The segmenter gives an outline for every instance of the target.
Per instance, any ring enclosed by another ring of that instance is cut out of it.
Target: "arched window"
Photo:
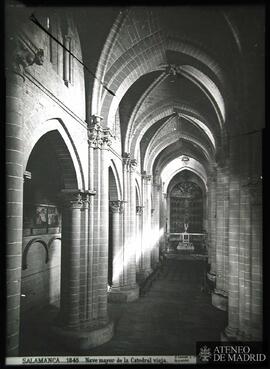
[[[65,35],[63,40],[64,42],[65,50],[64,48],[64,53],[63,64],[64,62],[63,69],[63,77],[64,81],[67,86],[71,83],[73,82],[73,58],[70,52],[72,52],[72,39],[70,35]]]
[[[184,225],[188,223],[188,232],[202,232],[203,224],[203,200],[202,191],[200,187],[196,184],[190,181],[186,181],[177,184],[172,190],[170,194],[170,231],[173,233],[180,233],[185,231]]]

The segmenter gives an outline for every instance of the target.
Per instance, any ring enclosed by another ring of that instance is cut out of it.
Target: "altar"
[[[180,237],[179,242],[176,249],[181,251],[185,250],[186,251],[194,251],[194,247],[192,242],[190,242],[190,234],[188,233],[187,232],[189,225],[188,223],[184,223],[184,232],[179,235]]]
[[[203,254],[207,253],[206,246],[206,237],[207,237],[206,233],[188,232],[189,223],[184,223],[184,232],[170,233],[172,232],[166,233],[166,245],[167,243],[166,251],[169,253],[182,253],[187,254],[185,253],[191,254],[196,253]]]
[[[182,233],[180,233],[180,237],[179,242],[176,248],[177,250],[181,250],[181,251],[185,250],[186,251],[194,251],[194,247],[192,242],[190,242],[190,234],[186,232]]]

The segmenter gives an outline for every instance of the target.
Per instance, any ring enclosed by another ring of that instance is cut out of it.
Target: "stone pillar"
[[[129,224],[130,222],[129,231],[129,251],[128,274],[128,279],[130,286],[134,287],[138,285],[136,285],[136,246],[137,248],[136,239],[136,198],[135,179],[134,175],[137,165],[136,159],[131,159],[129,166],[129,193],[130,191],[129,200]]]
[[[81,243],[80,252],[80,321],[88,320],[87,314],[88,306],[87,308],[88,303],[87,299],[88,293],[88,269],[89,239],[88,235],[89,215],[89,209],[90,197],[88,193],[82,193],[82,201],[83,203],[81,209],[81,214],[80,219],[81,217],[80,234]]]
[[[120,285],[120,278],[123,273],[123,247],[121,237],[121,229],[120,214],[122,210],[121,201],[110,201],[109,206],[110,204],[110,211],[112,214],[112,259],[113,257],[112,265],[113,263],[112,272],[112,289],[119,289]]]
[[[6,49],[6,71],[5,75],[6,81],[6,138],[5,142],[6,166],[6,187],[7,219],[6,227],[7,231],[6,254],[7,259],[6,269],[7,297],[6,356],[17,356],[19,348],[20,308],[21,282],[22,231],[23,225],[23,137],[24,111],[23,107],[24,87],[24,76],[25,68],[33,64],[43,64],[43,59],[38,60],[38,55],[43,55],[40,49],[39,54],[35,54],[24,46],[16,35],[11,35],[7,30]]]
[[[160,213],[160,223],[163,230],[160,242],[160,249],[163,254],[166,250],[167,234],[167,222],[166,218],[167,218],[166,199],[166,194],[160,192],[160,206],[161,204]]]
[[[253,341],[261,341],[263,334],[263,313],[262,309],[263,301],[262,297],[263,293],[262,259],[262,185],[259,177],[257,177],[250,186],[251,202],[251,292],[252,300],[251,298],[250,335]]]
[[[151,184],[152,176],[144,174],[142,176],[143,186],[142,184],[143,194],[143,203],[144,207],[143,218],[143,258],[142,275],[142,279],[146,278],[150,274],[152,273],[151,262],[151,251],[153,246],[151,242],[152,242],[151,221]]]
[[[239,286],[241,289],[241,283],[239,269],[240,247],[239,243],[240,229],[240,182],[231,168],[232,176],[230,180],[229,197],[229,256],[228,261],[229,265],[228,282],[228,325],[225,330],[225,333],[231,340],[236,339],[239,325]]]
[[[126,285],[128,284],[127,268],[128,260],[128,248],[130,244],[130,188],[129,184],[130,178],[129,174],[130,158],[130,154],[128,153],[124,153],[122,158],[123,168],[123,195],[125,203],[124,211],[123,216],[123,244],[124,248],[123,253],[123,261],[124,267],[123,280],[123,284]]]
[[[61,264],[61,285],[60,308],[60,314],[61,322],[64,326],[78,328],[80,321],[79,311],[80,303],[80,248],[81,240],[80,236],[81,226],[81,210],[83,202],[79,191],[71,190],[63,190],[64,197],[62,211],[62,241]]]
[[[244,249],[250,245],[242,243],[246,242],[245,231],[243,228],[243,220],[241,223],[241,216],[246,217],[241,211],[241,201],[243,198],[241,195],[242,189],[241,184],[241,180],[246,175],[245,170],[246,162],[243,148],[244,144],[243,139],[239,143],[239,138],[237,137],[230,140],[230,171],[229,194],[229,252],[228,263],[229,267],[228,274],[228,325],[221,337],[224,340],[235,341],[239,336],[239,329],[243,322],[243,317],[245,302],[244,275],[244,265],[246,261],[244,257]]]
[[[237,335],[238,338],[243,341],[245,340],[252,341],[250,332],[251,320],[251,302],[252,298],[251,293],[251,223],[251,211],[250,196],[249,189],[247,185],[247,180],[244,184],[243,181],[241,185],[240,204],[240,254],[241,258],[239,267],[240,271],[239,281],[240,286],[239,297],[239,331]]]
[[[122,250],[120,255],[122,255],[117,262],[117,268],[122,270],[119,278],[119,288],[112,288],[109,295],[109,302],[130,302],[139,298],[139,287],[136,282],[136,251],[135,216],[136,212],[135,193],[135,181],[133,175],[134,170],[136,166],[136,162],[134,159],[130,159],[130,154],[126,153],[123,156],[123,178],[124,198],[125,200],[121,201],[121,209],[120,213],[124,212],[122,216],[123,223],[120,222],[120,230],[123,230],[121,242]]]
[[[109,228],[109,207],[108,174],[109,158],[108,160],[107,142],[103,140],[102,146],[100,152],[100,186],[98,189],[98,193],[97,195],[99,204],[99,233],[98,237],[99,241],[98,270],[97,269],[98,274],[97,287],[99,295],[98,298],[98,316],[100,320],[104,321],[108,320],[107,304],[108,298],[107,292],[108,284],[108,244],[109,236],[108,232]]]
[[[23,99],[23,87],[24,77],[19,71],[8,69],[6,72],[6,151],[6,178],[7,224],[6,222],[7,231],[6,235],[7,239],[6,253],[7,261],[7,342],[7,356],[14,356],[18,355],[19,341],[20,313],[21,277],[22,229],[23,209]]]
[[[142,221],[143,207],[138,205],[137,207],[136,205],[136,235],[137,233],[136,243],[137,247],[136,248],[136,279],[139,277],[142,270],[143,261],[142,260],[143,256],[142,241]]]
[[[93,187],[96,191],[96,195],[93,202],[93,207],[90,207],[91,216],[93,220],[90,219],[93,239],[90,234],[92,260],[91,267],[91,275],[92,275],[90,292],[91,292],[92,307],[91,312],[93,321],[95,318],[102,325],[107,324],[108,320],[107,309],[107,282],[108,272],[107,268],[108,264],[108,222],[109,224],[108,214],[108,150],[111,143],[111,135],[110,130],[101,126],[102,121],[102,117],[96,116],[92,116],[88,125],[89,156],[90,162],[89,173],[89,185]]]
[[[208,184],[208,196],[209,200],[208,215],[209,224],[208,229],[208,241],[209,247],[208,251],[209,255],[210,271],[207,276],[212,285],[214,286],[216,281],[216,218],[216,175],[215,170],[210,177],[209,175]]]
[[[94,260],[95,262],[94,253],[95,242],[94,235],[95,209],[94,199],[88,203],[88,248],[86,257],[87,271],[87,279],[86,298],[87,302],[86,307],[86,319],[90,320],[94,318],[94,301],[94,267],[95,269]],[[95,194],[94,174],[95,170],[95,159],[96,153],[94,152],[95,144],[95,140],[89,139],[88,143],[89,147],[88,151],[89,159],[89,189],[91,193]]]
[[[262,185],[262,132],[257,132],[250,137],[250,173],[252,173],[250,180],[250,184],[249,188],[251,201],[251,275],[251,294],[252,298],[251,303],[251,319],[250,330],[251,338],[256,341],[258,340],[262,340],[263,334],[263,317],[262,313],[263,297],[263,275],[262,244],[263,240],[262,231],[263,224]]]
[[[108,244],[108,165],[106,152],[110,142],[110,135],[108,130],[101,127],[101,117],[93,116],[88,126],[89,160],[89,190],[64,191],[66,195],[70,193],[75,200],[71,199],[70,205],[63,213],[62,267],[61,290],[61,321],[59,325],[51,328],[52,335],[61,341],[61,343],[69,349],[83,350],[93,348],[110,340],[113,335],[113,323],[109,320],[107,312],[107,278]],[[89,201],[91,195],[95,195],[93,200]]]
[[[222,310],[227,310],[227,304],[228,296],[227,291],[228,246],[228,212],[229,208],[228,203],[228,168],[226,162],[217,167],[217,177],[216,200],[216,271],[216,287],[212,295],[212,304],[216,307]]]
[[[158,183],[154,183],[153,190],[153,194],[154,210],[152,209],[151,225],[154,241],[154,247],[152,251],[151,258],[151,265],[152,269],[154,269],[158,266],[159,262],[159,242],[161,237],[160,220],[159,222],[160,214],[160,195],[159,197],[161,187]]]
[[[261,178],[260,155],[256,155],[256,149],[260,144],[260,139],[253,147],[254,141],[254,137],[242,137],[240,142],[236,139],[232,148],[233,152],[231,156],[230,185],[229,250],[228,297],[228,325],[221,337],[224,340],[251,341],[262,340],[262,238]]]

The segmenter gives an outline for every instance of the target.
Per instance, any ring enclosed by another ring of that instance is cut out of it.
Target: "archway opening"
[[[205,188],[203,182],[197,175],[190,171],[184,170],[176,175],[171,181],[168,187],[167,196],[167,215],[168,221],[169,249],[176,251],[188,251],[192,253],[200,253],[205,252],[205,241],[206,203]]]
[[[35,354],[35,343],[39,345],[40,330],[52,322],[59,310],[60,304],[61,274],[61,239],[62,217],[60,193],[62,189],[77,188],[77,181],[75,171],[71,157],[66,145],[58,131],[54,130],[47,133],[38,140],[29,157],[24,175],[23,212],[23,239],[22,262],[21,309],[21,325],[20,338],[21,345],[20,350],[22,354]]]

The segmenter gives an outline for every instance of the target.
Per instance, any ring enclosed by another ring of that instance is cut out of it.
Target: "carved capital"
[[[60,197],[62,202],[62,206],[66,208],[78,209],[82,209],[84,207],[88,207],[91,201],[91,197],[95,195],[97,193],[94,191],[89,191],[91,190],[85,191],[74,189],[76,190],[74,190],[65,189],[61,191]]]
[[[130,168],[131,172],[134,172],[136,170],[137,164],[137,160],[135,159],[131,159],[130,162]]]
[[[119,200],[114,200],[116,201],[109,201],[110,212],[113,213],[122,213],[123,211],[123,201]]]
[[[101,128],[101,122],[103,121],[103,117],[101,116],[95,115],[91,115],[90,118],[90,124],[93,126],[100,126]]]
[[[152,176],[145,173],[145,172],[142,174],[142,178],[147,182],[151,182],[152,178]]]
[[[143,206],[136,206],[136,214],[138,215],[142,215],[143,211]]]
[[[92,190],[86,190],[86,191],[81,193],[81,200],[83,204],[84,209],[85,208],[89,208],[88,207],[91,203],[91,201],[92,197],[96,195],[96,191]]]
[[[34,50],[27,45],[23,40],[18,37],[14,36],[15,37],[9,37],[6,47],[6,69],[22,75],[25,71],[26,68],[34,64],[42,65],[44,61],[44,53],[43,49],[39,49],[37,48]]]
[[[62,206],[65,208],[77,209],[81,209],[82,208],[84,203],[82,195],[82,192],[79,190],[62,190],[61,192],[61,196]]]
[[[108,149],[112,144],[112,138],[113,136],[111,132],[110,128],[105,128],[103,129],[102,144],[102,148],[104,149]]]
[[[129,153],[125,153],[127,152],[123,153],[122,158],[122,159],[124,166],[129,166],[129,165],[131,161],[131,157],[130,159],[131,154]]]
[[[101,125],[103,118],[99,116],[93,115],[90,117],[90,121],[88,124],[88,141],[89,147],[96,149],[107,149],[111,146],[112,142],[111,137],[112,139],[112,134],[110,129],[108,128],[103,128]]]

